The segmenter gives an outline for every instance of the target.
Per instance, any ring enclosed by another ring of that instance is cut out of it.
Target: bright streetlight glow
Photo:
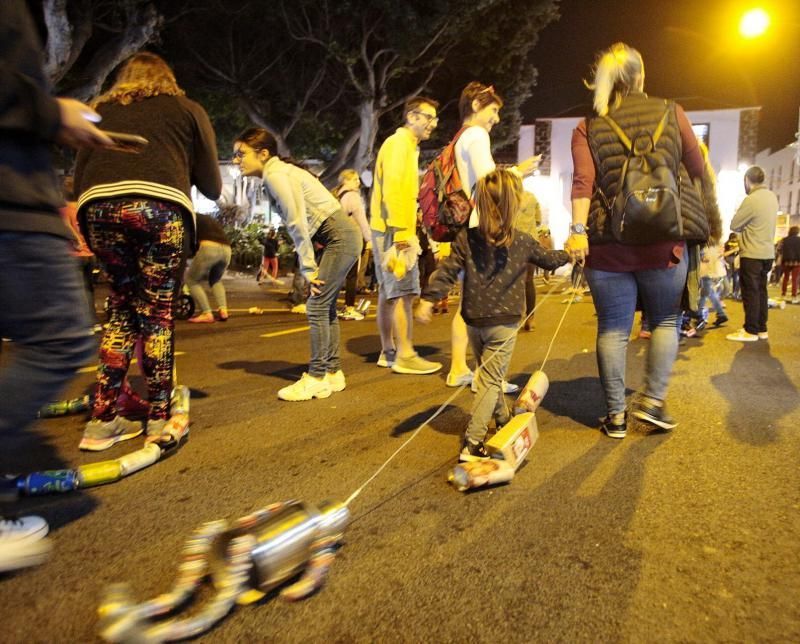
[[[762,9],[757,8],[749,11],[744,14],[740,22],[739,29],[742,36],[746,38],[755,38],[765,33],[770,23],[769,15]]]

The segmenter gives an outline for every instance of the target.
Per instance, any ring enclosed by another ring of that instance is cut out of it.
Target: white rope
[[[471,386],[466,384],[461,386],[425,420],[416,428],[409,438],[392,453],[376,471],[349,496],[344,505],[349,506],[361,493],[388,465],[406,446],[414,440],[424,427],[434,420],[451,402],[457,398],[466,387]],[[539,300],[534,308],[521,322],[517,328],[515,334],[511,336],[486,359],[483,363],[479,364],[475,371],[476,377],[480,369],[494,359],[499,351],[510,341],[515,338],[520,329],[560,285],[565,282],[566,277],[555,283],[545,295]],[[542,364],[543,368],[552,347],[556,336],[560,330],[567,312],[571,305],[574,298],[574,291],[551,341],[546,357]]]

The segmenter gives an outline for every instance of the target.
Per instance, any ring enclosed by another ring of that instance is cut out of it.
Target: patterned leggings
[[[132,198],[95,202],[86,208],[86,221],[89,234],[89,243],[111,280],[110,322],[101,342],[95,401],[91,417],[105,421],[113,419],[116,413],[116,401],[129,366],[137,339],[141,336],[143,343],[143,359],[142,368],[147,380],[151,420],[168,418],[174,359],[174,333],[173,302],[183,269],[184,222],[181,207],[171,203]]]

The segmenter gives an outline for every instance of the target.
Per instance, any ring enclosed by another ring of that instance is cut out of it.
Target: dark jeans
[[[47,234],[35,233],[0,232],[0,334],[15,343],[0,372],[0,433],[22,430],[31,423],[44,403],[54,399],[76,370],[90,362],[96,355],[96,345],[92,334],[86,293],[76,260],[70,253],[70,243],[67,239]]]
[[[769,259],[754,259],[742,257],[740,261],[740,278],[741,292],[745,315],[744,329],[749,333],[754,334],[767,332],[768,306],[768,298],[767,289],[769,272],[772,266],[773,260]]]
[[[359,232],[342,211],[338,211],[324,221],[312,239],[324,247],[319,260],[319,279],[324,282],[319,295],[313,295],[307,299],[307,313],[310,329],[311,355],[308,373],[317,378],[324,377],[326,373],[334,373],[341,368],[339,356],[339,325],[337,313],[337,296],[343,285],[349,271],[361,253],[363,242]]]

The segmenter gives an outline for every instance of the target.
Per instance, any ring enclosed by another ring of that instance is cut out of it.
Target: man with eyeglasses
[[[429,139],[438,122],[437,113],[438,101],[423,97],[413,97],[406,102],[404,109],[404,124],[385,140],[379,151],[374,172],[370,225],[372,231],[375,271],[379,286],[377,318],[382,348],[377,364],[402,374],[433,374],[441,368],[441,363],[426,360],[417,354],[412,339],[412,309],[414,298],[420,294],[419,270],[417,262],[403,275],[384,269],[384,257],[393,246],[398,253],[416,243],[417,199],[419,188],[419,142]]]

